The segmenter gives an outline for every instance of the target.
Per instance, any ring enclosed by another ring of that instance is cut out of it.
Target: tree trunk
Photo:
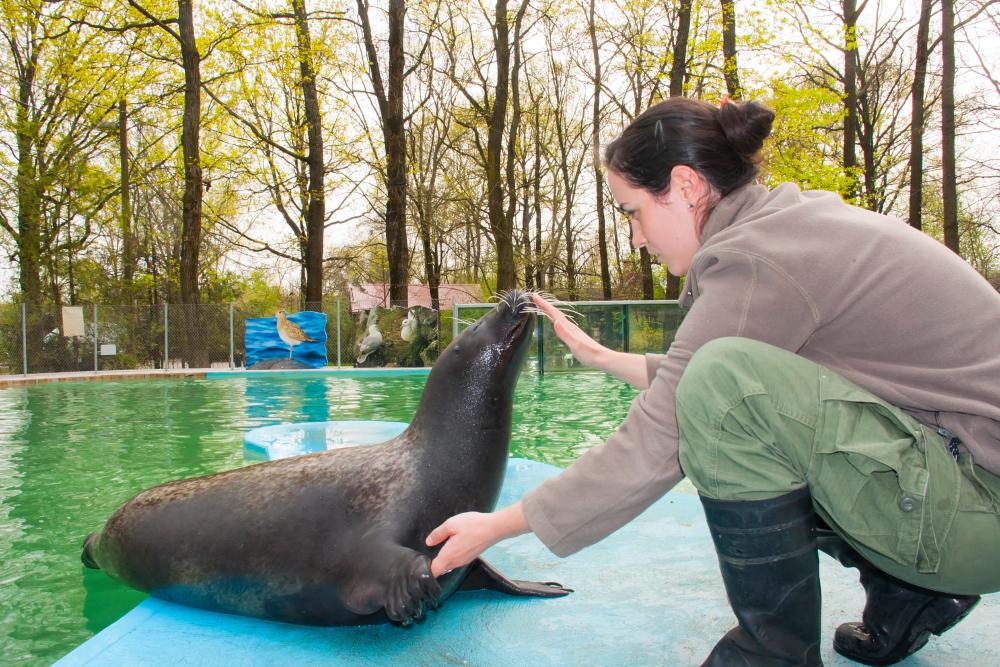
[[[181,139],[185,186],[182,203],[182,220],[180,274],[181,302],[187,304],[198,304],[200,300],[199,277],[199,259],[202,225],[202,172],[200,164],[200,121],[201,99],[200,56],[197,45],[193,19],[193,0],[178,0],[179,17],[178,28],[185,79],[184,102]]]
[[[654,298],[654,286],[652,276],[652,271],[651,267],[652,263],[650,255],[646,248],[644,247],[640,249],[640,262],[642,281],[642,298],[646,300],[650,300]]]
[[[742,92],[738,74],[736,40],[736,19],[735,0],[721,0],[723,51],[724,59],[723,70],[728,96],[732,99],[742,99]]]
[[[921,8],[918,27],[914,78],[911,91],[911,148],[909,165],[910,181],[908,223],[918,230],[922,229],[922,191],[923,169],[923,135],[925,123],[924,103],[925,85],[928,56],[929,26],[933,0],[921,0]]]
[[[535,151],[535,169],[533,181],[533,213],[535,225],[533,263],[536,289],[541,290],[545,289],[544,274],[542,264],[542,217],[541,184],[542,177],[541,170],[541,143],[539,139],[541,124],[539,106],[535,104],[535,128],[536,132]]]
[[[486,175],[488,214],[490,228],[495,243],[497,255],[497,291],[503,291],[516,287],[517,279],[513,246],[512,221],[506,214],[504,187],[502,174],[503,144],[507,108],[510,89],[510,46],[507,13],[507,0],[497,0],[495,7],[495,22],[494,29],[497,64],[497,79],[493,105],[489,119],[486,158]]]
[[[849,179],[849,190],[847,196],[853,198],[858,195],[855,174],[857,163],[856,148],[857,126],[857,32],[856,27],[858,15],[857,0],[843,0],[844,22],[844,102],[845,109],[843,141],[843,168]]]
[[[394,306],[408,307],[409,257],[406,228],[406,204],[407,172],[403,109],[404,59],[404,21],[406,9],[405,0],[389,0],[389,44],[387,104],[384,120],[387,171],[386,235],[390,277],[390,303]]]
[[[945,245],[956,253],[960,254],[958,219],[958,204],[955,141],[956,126],[955,121],[955,43],[954,4],[953,0],[942,0],[942,173],[943,223]]]
[[[195,36],[193,16],[193,0],[178,0],[178,29],[185,80],[181,141],[185,184],[182,202],[182,220],[180,262],[180,298],[183,305],[179,318],[185,344],[181,354],[190,367],[200,368],[208,366],[208,357],[200,319],[199,259],[202,227],[202,170],[200,164],[200,126],[201,96],[200,57]]]
[[[118,129],[120,166],[121,228],[123,248],[122,269],[122,275],[126,284],[130,284],[134,277],[135,263],[134,237],[132,229],[132,224],[130,172],[128,138],[128,119],[126,102],[123,98],[119,103],[119,125]],[[132,301],[132,293],[129,289],[129,300]]]
[[[602,291],[603,298],[609,301],[612,297],[611,279],[609,265],[604,196],[604,179],[600,148],[601,107],[600,94],[602,83],[602,74],[600,54],[596,34],[596,0],[591,0],[589,8],[588,23],[594,66],[594,81],[592,115],[592,161],[595,180],[595,197],[598,227],[597,235]]]
[[[393,306],[408,307],[409,257],[406,230],[406,190],[407,186],[406,147],[403,112],[404,52],[404,23],[406,8],[405,0],[389,0],[388,12],[389,34],[388,85],[384,84],[374,41],[368,9],[367,0],[358,0],[359,17],[361,21],[373,87],[380,109],[386,160],[385,180],[387,189],[385,221],[387,251],[389,264],[390,302]]]
[[[530,223],[532,210],[531,203],[532,192],[531,181],[526,180],[523,189],[523,197],[520,202],[522,214],[521,219],[521,249],[524,272],[524,287],[529,290],[534,289],[534,281],[533,264],[531,254],[531,228]],[[532,167],[532,181],[537,173],[538,166],[536,162]],[[521,168],[527,178],[528,172],[525,155],[525,161]]]
[[[521,31],[522,21],[527,4],[526,0],[514,18],[514,33],[511,42],[513,49],[513,62],[510,67],[510,125],[506,132],[508,137],[505,160],[506,195],[505,228],[510,230],[511,253],[513,257],[516,241],[514,237],[516,211],[518,203],[516,169],[518,148],[517,139],[520,133],[521,115],[520,88],[520,72],[522,57],[521,42]],[[517,286],[516,257],[511,270],[514,282],[512,286]]]
[[[677,36],[674,45],[669,91],[670,97],[683,97],[686,73],[687,47],[689,38],[691,18],[691,0],[682,0],[679,8]],[[643,298],[650,299],[654,297],[650,258],[644,248],[641,255],[641,263],[643,275]],[[666,299],[677,299],[680,291],[680,278],[668,272],[666,290]],[[735,73],[735,37],[733,37],[733,65]],[[725,29],[726,16],[724,12],[723,23]],[[735,14],[731,13],[733,20],[735,20]],[[730,80],[727,74],[727,86]]]
[[[19,265],[19,280],[23,301],[29,304],[40,304],[42,299],[41,272],[41,199],[35,165],[35,136],[29,113],[35,76],[37,72],[37,50],[31,52],[23,69],[19,70],[16,138],[18,151],[17,183],[18,231],[16,240]]]
[[[305,0],[292,0],[296,26],[296,33],[303,100],[307,124],[308,149],[306,158],[308,171],[308,205],[306,211],[306,259],[304,300],[306,309],[321,310],[323,297],[323,273],[325,222],[325,165],[321,114],[312,55],[312,48]]]
[[[692,0],[681,0],[678,10],[678,22],[676,38],[672,54],[672,65],[670,75],[670,97],[683,96],[686,72],[687,52],[690,31]]]

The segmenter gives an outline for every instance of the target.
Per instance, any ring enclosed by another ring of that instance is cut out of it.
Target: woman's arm
[[[614,351],[599,344],[553,305],[534,293],[532,298],[536,306],[552,320],[555,333],[569,348],[575,358],[584,365],[604,371],[640,389],[648,388],[649,382],[645,357],[641,355]]]
[[[531,532],[523,511],[521,501],[492,513],[483,513],[471,512],[455,515],[433,530],[426,539],[427,546],[432,547],[447,541],[431,564],[432,576],[437,577],[470,563],[491,546],[504,539]]]

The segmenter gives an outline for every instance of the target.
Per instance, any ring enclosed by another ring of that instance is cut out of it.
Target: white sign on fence
[[[112,356],[116,355],[116,344],[101,344],[100,349],[100,356]]]
[[[62,334],[67,337],[84,335],[84,315],[82,306],[62,306]]]

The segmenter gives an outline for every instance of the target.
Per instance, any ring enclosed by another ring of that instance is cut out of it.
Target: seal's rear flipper
[[[478,558],[469,565],[464,581],[460,585],[459,590],[493,590],[510,595],[523,596],[552,597],[559,597],[567,595],[574,591],[554,582],[534,582],[509,579],[482,558]]]

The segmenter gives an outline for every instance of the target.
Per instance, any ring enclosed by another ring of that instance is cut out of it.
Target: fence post
[[[230,302],[230,347],[229,364],[230,370],[235,369],[234,360],[234,304]]]
[[[452,305],[453,313],[453,341],[459,334],[459,319],[458,315],[459,311],[459,307],[457,302],[453,302],[453,307]]]
[[[98,310],[98,306],[95,302],[93,306],[94,328],[94,372],[99,371],[99,361],[98,357],[99,339]]]
[[[27,306],[26,302],[22,302],[22,347],[23,373],[26,377],[28,373],[28,359],[27,336],[27,328],[26,324],[27,318]]]
[[[336,300],[336,318],[337,352],[337,366],[340,367],[342,363],[341,356],[341,308],[339,296]]]
[[[544,333],[544,321],[542,317],[538,317],[537,322],[538,361],[538,369],[540,378],[544,376],[544,340],[545,342]]]
[[[630,345],[629,341],[630,337],[629,308],[628,304],[622,304],[623,328],[623,351],[627,354],[630,350]]]
[[[169,357],[169,305],[165,301],[164,306],[164,352],[163,369],[166,373]]]

